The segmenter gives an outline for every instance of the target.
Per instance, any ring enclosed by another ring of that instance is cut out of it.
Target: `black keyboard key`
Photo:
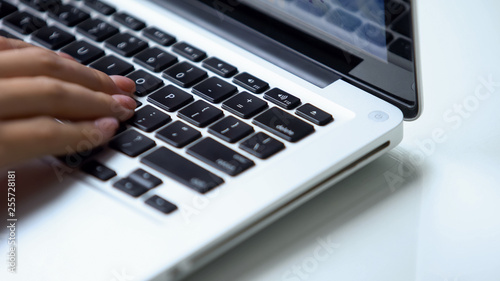
[[[39,11],[44,11],[55,10],[62,6],[61,0],[21,0],[21,2],[22,2],[30,7]]]
[[[271,137],[264,133],[260,132],[242,142],[239,147],[245,151],[261,159],[266,159],[284,149],[285,145],[281,142]]]
[[[156,146],[156,143],[152,140],[148,138],[140,133],[134,130],[128,130],[117,136],[110,141],[109,146],[114,149],[127,155],[133,157],[135,157]]]
[[[315,124],[323,126],[333,121],[334,120],[331,114],[328,113],[308,103],[300,107],[296,110],[296,114],[314,123]]]
[[[1,30],[0,28],[0,36],[6,37],[7,38],[20,40],[20,38],[16,37],[18,36],[13,35],[10,33],[4,30]]]
[[[30,34],[35,31],[47,25],[45,21],[37,17],[26,12],[17,12],[10,15],[5,18],[3,23],[7,26],[20,33],[25,35]]]
[[[141,160],[141,162],[183,184],[201,193],[206,193],[224,182],[223,179],[190,161],[164,147],[161,147],[148,155]]]
[[[89,14],[71,5],[60,5],[57,9],[53,9],[49,10],[49,16],[64,25],[72,27],[90,18]]]
[[[95,41],[100,42],[118,33],[120,29],[103,21],[99,19],[89,19],[77,25],[77,31],[87,37]]]
[[[234,77],[233,82],[238,85],[254,93],[261,93],[266,90],[269,86],[269,84],[259,79],[254,76],[244,72],[245,73],[241,73]]]
[[[149,27],[143,30],[143,35],[161,45],[165,46],[169,46],[174,43],[176,42],[176,41],[175,37],[155,27]]]
[[[172,112],[177,110],[193,101],[193,96],[171,85],[165,87],[148,96],[147,100],[153,104],[167,111]]]
[[[411,42],[402,38],[399,38],[390,45],[389,50],[391,52],[410,61],[413,61],[413,50]]]
[[[228,116],[210,127],[209,130],[210,133],[230,143],[234,143],[240,140],[254,132],[254,128],[232,116]]]
[[[227,78],[232,76],[237,73],[237,68],[215,57],[211,57],[203,61],[203,67],[204,67],[221,76]]]
[[[114,187],[130,195],[131,196],[136,198],[142,195],[148,191],[148,189],[140,184],[128,178],[126,178],[120,180],[113,184],[113,188]]]
[[[265,93],[264,98],[286,109],[292,109],[296,107],[301,103],[300,99],[280,89],[276,88],[273,89]]]
[[[130,64],[122,60],[115,57],[115,56],[110,55],[105,57],[104,57],[93,63],[89,66],[91,67],[101,71],[109,75],[125,75],[133,71],[134,69],[133,65]]]
[[[106,181],[116,176],[116,172],[103,165],[97,161],[93,160],[90,161],[86,163],[81,167],[82,171],[95,177],[103,181]]]
[[[47,48],[54,50],[60,49],[62,47],[74,41],[76,37],[54,26],[50,26],[48,27],[44,27],[34,32],[31,38],[36,42]]]
[[[199,127],[205,127],[210,124],[223,117],[223,112],[220,110],[201,100],[198,100],[178,112],[178,116],[183,119]]]
[[[268,106],[267,102],[264,101],[247,92],[243,92],[233,97],[226,101],[222,104],[222,108],[229,111],[234,114],[242,118],[248,119],[254,116],[267,108]]]
[[[138,31],[146,27],[146,23],[134,17],[127,13],[121,12],[114,14],[113,18],[115,21],[133,30]]]
[[[197,62],[201,61],[202,60],[206,57],[206,53],[203,51],[191,45],[184,42],[179,42],[172,46],[173,50],[173,51],[186,58],[192,61]]]
[[[187,153],[197,158],[231,176],[235,176],[255,165],[253,161],[225,146],[210,138],[206,138],[188,148]]]
[[[128,33],[122,33],[113,36],[105,41],[105,45],[112,50],[121,55],[127,57],[134,55],[139,52],[148,47],[148,43]]]
[[[137,63],[151,71],[158,72],[162,71],[176,63],[177,63],[177,58],[174,56],[158,48],[154,47],[155,48],[149,48],[144,50],[136,55],[135,56],[133,61]]]
[[[187,125],[180,121],[177,121],[172,124],[161,130],[156,134],[156,137],[164,141],[177,148],[181,148],[193,142],[198,139],[202,136],[200,132]]]
[[[13,5],[5,1],[1,0],[0,1],[0,19],[8,15],[17,11],[18,9]]]
[[[187,62],[181,62],[169,68],[164,72],[163,71],[163,76],[178,85],[182,87],[187,88],[201,81],[207,77],[207,73],[204,71],[194,66]]]
[[[84,4],[88,7],[104,15],[110,15],[116,12],[116,9],[112,6],[101,1],[97,0],[84,0]]]
[[[130,179],[140,184],[148,189],[150,189],[154,188],[158,186],[162,183],[161,179],[158,178],[142,169],[138,169],[131,174],[130,173],[129,179]]]
[[[92,62],[105,55],[105,53],[102,49],[98,48],[87,42],[83,41],[78,41],[72,43],[61,50],[63,52],[70,55],[74,58],[79,62],[86,65]]]
[[[166,200],[156,195],[152,197],[145,201],[146,204],[152,207],[165,214],[169,214],[178,209],[177,206]]]
[[[315,131],[313,126],[286,112],[276,107],[273,107],[256,117],[253,121],[253,123],[288,141],[292,142],[296,142],[302,139]]]
[[[411,17],[410,13],[406,13],[406,14],[402,16],[397,20],[394,22],[391,29],[409,38],[411,38],[412,34],[412,25],[410,15]]]
[[[211,77],[193,87],[192,92],[201,97],[213,103],[218,103],[228,98],[237,92],[237,88],[234,86],[216,77]]]
[[[157,129],[171,121],[171,117],[157,109],[149,105],[147,105],[136,111],[134,116],[129,120],[129,123],[146,132],[151,132]]]
[[[135,95],[142,97],[147,95],[151,93],[159,88],[164,84],[163,80],[156,77],[142,70],[138,70],[126,76],[134,81],[136,85],[136,90]]]

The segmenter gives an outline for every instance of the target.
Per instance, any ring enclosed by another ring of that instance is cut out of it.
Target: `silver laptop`
[[[82,63],[110,74],[126,75],[136,82],[137,114],[122,127],[109,145],[81,153],[48,158],[11,169],[17,180],[16,212],[1,229],[2,280],[179,280],[397,145],[403,136],[403,120],[415,120],[421,112],[414,42],[415,12],[409,0],[126,0],[39,1],[31,0],[0,0],[0,35],[13,37],[69,54]]]

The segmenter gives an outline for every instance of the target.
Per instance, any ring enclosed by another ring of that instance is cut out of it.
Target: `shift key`
[[[164,147],[162,147],[143,158],[141,162],[177,181],[201,193],[205,193],[225,182],[223,179],[181,156]]]

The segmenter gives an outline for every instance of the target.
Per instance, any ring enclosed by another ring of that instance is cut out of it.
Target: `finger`
[[[2,122],[0,125],[0,167],[31,159],[48,155],[60,155],[67,154],[89,150],[105,143],[112,138],[119,125],[118,121],[113,118],[106,118],[91,122],[85,122],[65,124],[59,122],[49,117],[37,117],[39,118]]]
[[[122,89],[115,83],[113,79],[106,74],[97,70],[87,67],[75,61],[69,60],[62,57],[51,51],[35,47],[27,48],[11,50],[0,52],[0,60],[2,63],[0,66],[0,77],[5,78],[9,78],[23,76],[47,76],[73,83],[81,85],[95,91],[104,92],[110,94],[122,94],[131,95],[135,89],[126,88]]]
[[[0,36],[0,51],[7,50],[18,49],[34,47],[34,46],[21,40],[13,39],[8,38]]]
[[[51,116],[59,119],[76,120],[91,120],[103,117],[114,117],[122,121],[129,119],[132,116],[137,103],[130,97],[122,95],[108,95],[104,93],[93,91],[81,86],[46,77],[36,77],[34,78],[22,78],[0,79],[0,89],[2,89],[0,96],[0,119],[15,119],[32,117],[37,116]]]
[[[136,85],[134,81],[130,79],[123,76],[120,76],[114,75],[112,76],[108,76],[112,79],[116,86],[123,90],[127,93],[134,93],[136,90]]]
[[[60,56],[61,57],[74,61],[75,61],[77,60],[70,55],[63,52],[57,52],[56,54]]]
[[[21,40],[13,39],[8,38],[0,36],[0,51],[1,51],[16,49],[28,48],[37,47]],[[76,61],[73,57],[68,54],[61,52],[57,52],[58,55],[64,58],[70,59],[71,60]]]

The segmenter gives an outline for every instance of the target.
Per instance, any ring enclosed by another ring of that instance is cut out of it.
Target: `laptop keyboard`
[[[239,72],[235,62],[228,63],[187,42],[178,42],[173,34],[151,26],[139,19],[99,0],[68,1],[52,0],[23,0],[19,2],[0,0],[0,35],[15,38],[29,38],[43,47],[68,53],[81,63],[111,75],[125,75],[137,83],[136,97],[141,100],[134,116],[124,124],[107,146],[112,149],[131,158],[139,157],[142,166],[127,176],[120,175],[94,158],[103,148],[88,153],[86,162],[80,167],[82,171],[104,182],[110,181],[115,188],[134,198],[143,197],[145,203],[164,214],[169,214],[178,209],[176,205],[150,191],[161,187],[164,182],[147,169],[155,171],[197,192],[203,194],[225,183],[224,177],[236,177],[257,165],[251,158],[268,159],[286,149],[286,142],[298,142],[315,132],[315,126],[324,126],[334,121],[332,115],[309,103],[303,104],[299,98],[278,88],[271,87],[269,83],[247,72]],[[190,156],[214,168],[216,172],[212,172],[189,159]],[[69,157],[61,157],[70,166]],[[186,151],[186,157],[180,154],[181,149]]]

